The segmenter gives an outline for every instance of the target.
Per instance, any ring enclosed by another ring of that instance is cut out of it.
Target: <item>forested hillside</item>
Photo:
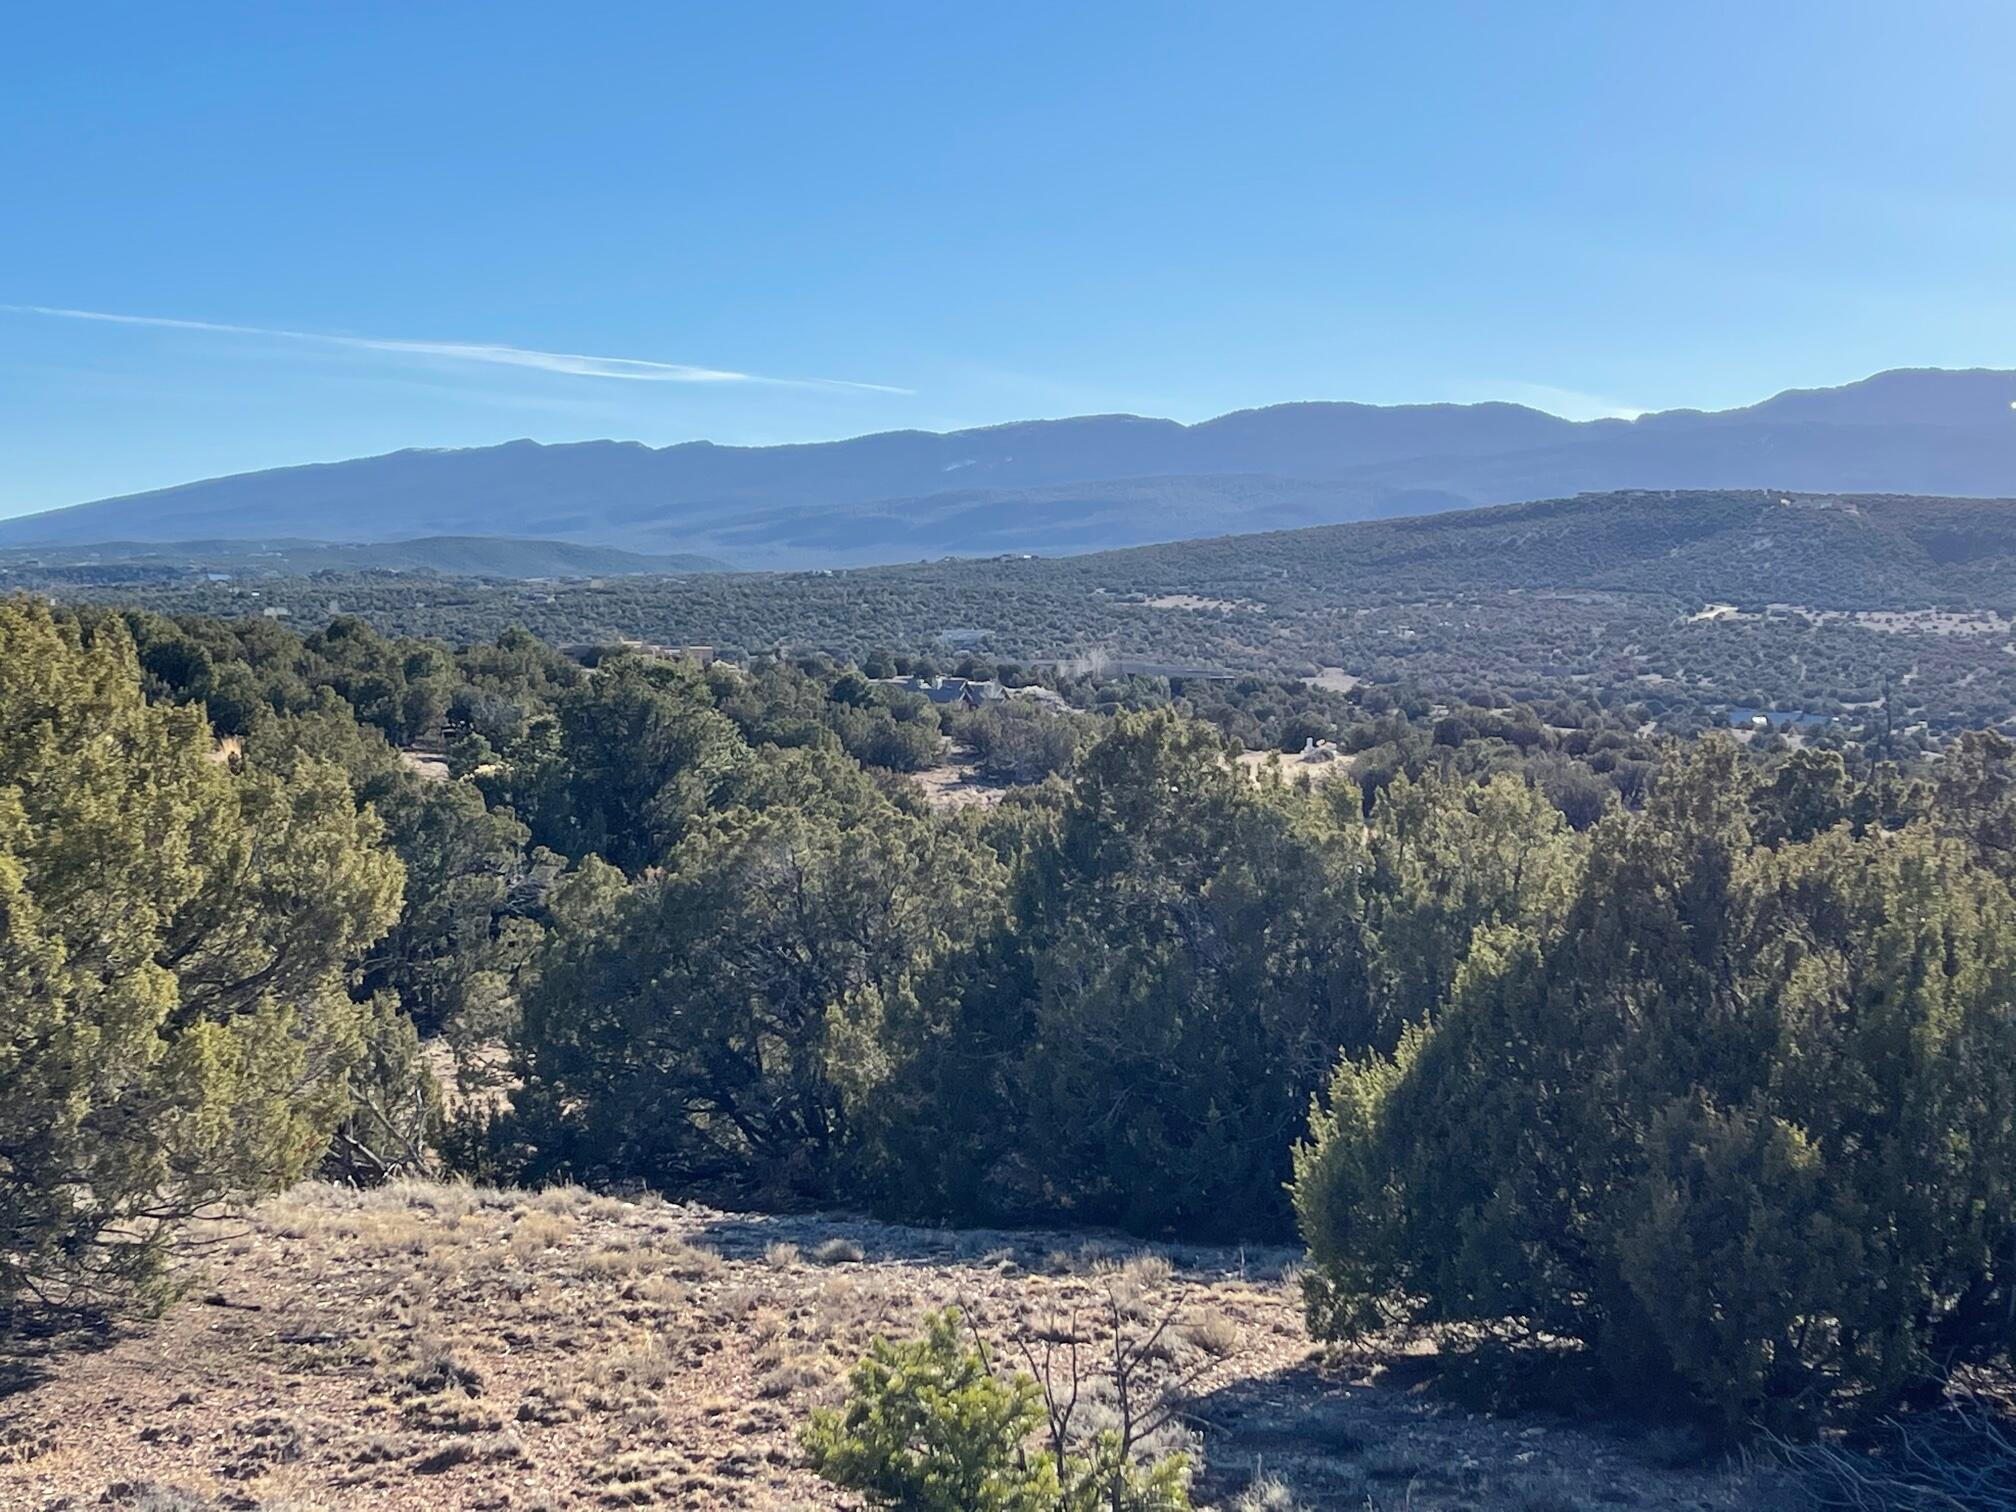
[[[789,649],[860,659],[878,651],[1136,668],[1352,679],[1440,702],[1464,701],[1483,688],[1517,698],[1594,697],[1678,731],[1721,720],[1730,708],[1844,722],[1853,733],[1951,732],[1999,723],[2016,714],[2016,507],[2004,501],[1749,493],[1601,495],[1362,525],[1240,536],[1076,557],[949,561],[838,573],[742,574],[530,585],[357,572],[258,584],[132,575],[88,584],[0,564],[0,581],[183,613],[276,613],[307,629],[338,612],[362,615],[387,632],[487,639],[516,624],[560,643],[630,638],[670,645],[708,644],[736,654]]]

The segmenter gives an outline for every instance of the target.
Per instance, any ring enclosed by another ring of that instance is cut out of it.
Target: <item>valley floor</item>
[[[1288,1251],[1215,1250],[1059,1233],[927,1230],[840,1218],[746,1216],[649,1200],[633,1203],[565,1188],[530,1194],[404,1182],[376,1193],[309,1185],[254,1212],[201,1259],[198,1284],[167,1316],[82,1347],[73,1339],[11,1364],[0,1394],[0,1507],[13,1508],[515,1509],[610,1506],[791,1509],[853,1506],[805,1470],[794,1437],[811,1405],[837,1400],[846,1370],[876,1333],[910,1334],[926,1309],[960,1303],[1006,1355],[1118,1300],[1138,1319],[1176,1318],[1155,1368],[1171,1377],[1197,1372],[1184,1413],[1199,1461],[1199,1506],[1567,1512],[1576,1508],[1751,1509],[1790,1503],[1770,1472],[1714,1462],[1683,1432],[1474,1416],[1420,1385],[1432,1361],[1418,1356],[1323,1366],[1303,1333]],[[1293,1494],[1256,1494],[1261,1477]]]

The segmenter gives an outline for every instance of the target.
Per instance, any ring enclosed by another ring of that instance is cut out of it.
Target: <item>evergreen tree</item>
[[[348,1077],[362,1054],[363,1009],[345,991],[345,968],[397,915],[402,874],[338,769],[304,758],[287,770],[233,770],[219,758],[201,711],[147,703],[133,642],[120,621],[104,620],[88,638],[28,603],[0,603],[0,1306],[32,1296],[74,1302],[118,1299],[153,1282],[177,1224],[225,1199],[277,1188],[318,1159],[348,1101]]]
[[[1312,1249],[1311,1323],[1321,1334],[1351,1333],[1401,1315],[1510,1339],[1541,1334],[1584,1340],[1621,1386],[1690,1400],[1731,1428],[1805,1423],[1839,1406],[1878,1412],[1947,1370],[2009,1349],[2016,1201],[2016,905],[2005,883],[1922,825],[1858,835],[1846,825],[1760,850],[1749,832],[1754,780],[1728,741],[1710,741],[1665,774],[1643,814],[1603,821],[1574,900],[1558,925],[1503,927],[1479,937],[1445,1007],[1404,1039],[1396,1056],[1347,1059],[1297,1158],[1296,1205]]]
[[[1228,762],[1216,731],[1162,714],[1124,718],[1085,757],[1053,840],[1031,853],[1016,890],[1015,939],[1027,956],[1029,1037],[1015,1075],[1027,1116],[1021,1154],[1036,1201],[1096,1221],[1241,1234],[1269,1233],[1285,1224],[1286,1150],[1325,1065],[1365,1020],[1365,956],[1358,891],[1365,858],[1358,828],[1326,825],[1320,804],[1280,787],[1263,790]]]
[[[846,1003],[857,994],[893,992],[922,965],[970,938],[997,904],[997,867],[961,834],[888,804],[829,752],[792,752],[757,762],[741,795],[751,803],[697,819],[660,871],[629,885],[592,862],[553,899],[553,935],[523,1006],[521,1128],[554,1161],[582,1174],[639,1177],[662,1185],[831,1197],[852,1141],[828,1043]]]

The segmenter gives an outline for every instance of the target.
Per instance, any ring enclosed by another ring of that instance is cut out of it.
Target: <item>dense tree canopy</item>
[[[884,992],[973,933],[997,908],[998,866],[960,833],[893,805],[826,755],[794,752],[763,758],[777,767],[768,792],[699,820],[659,867],[632,885],[592,862],[554,898],[552,936],[525,1002],[517,1133],[534,1142],[533,1167],[777,1197],[833,1197],[842,1191],[838,1168],[852,1149],[829,1047],[836,1016],[857,994]]]
[[[1328,1334],[1372,1327],[1394,1316],[1585,1341],[1620,1382],[1697,1401],[1732,1426],[1809,1420],[1841,1404],[1873,1412],[1961,1362],[2007,1352],[2016,1219],[2016,906],[2005,883],[1932,825],[1814,827],[1814,794],[1837,791],[1830,774],[1759,785],[1726,743],[1708,743],[1666,775],[1643,812],[1603,821],[1560,916],[1481,932],[1444,1005],[1392,1055],[1348,1056],[1297,1162],[1296,1202],[1315,1258],[1311,1322]],[[1782,838],[1757,846],[1752,823]]]

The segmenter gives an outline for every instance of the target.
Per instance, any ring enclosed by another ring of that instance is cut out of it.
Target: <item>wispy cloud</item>
[[[1610,398],[1573,389],[1531,382],[1512,382],[1480,387],[1480,395],[1524,404],[1570,420],[1608,419],[1612,418],[1633,419],[1646,412],[1641,408],[1622,403]]]
[[[175,318],[30,305],[4,304],[0,310],[8,313],[213,334],[260,337],[401,356],[507,366],[572,376],[642,382],[709,384],[750,384],[807,388],[832,388],[894,394],[913,393],[907,388],[848,380],[817,378],[785,378],[645,359],[543,351],[502,345],[351,336]]]

